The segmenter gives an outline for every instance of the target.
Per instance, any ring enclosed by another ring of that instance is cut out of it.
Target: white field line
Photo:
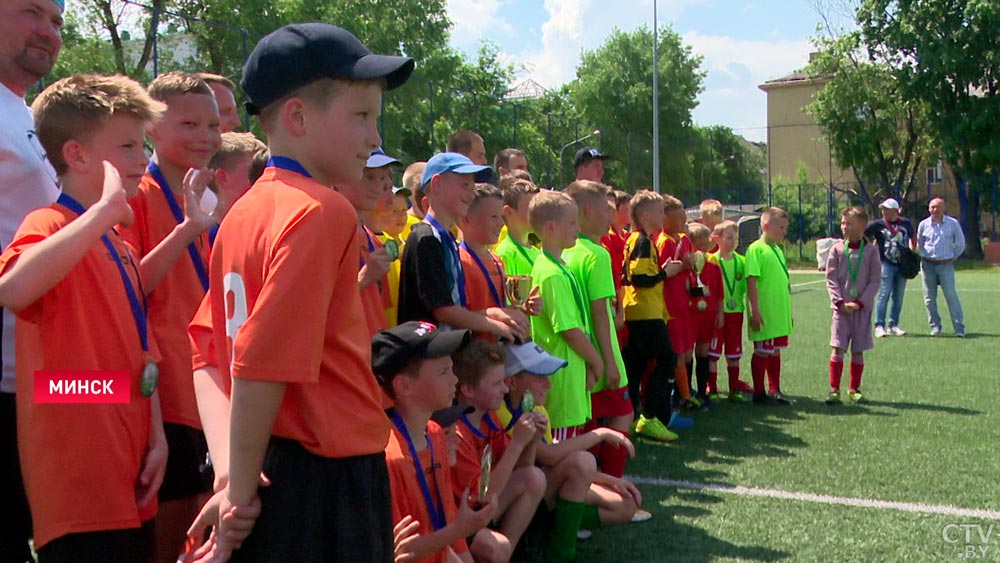
[[[770,498],[865,508],[887,509],[913,513],[932,514],[989,520],[1000,520],[1000,511],[984,509],[970,509],[946,505],[932,505],[920,503],[911,503],[859,498],[841,497],[809,493],[793,492],[774,489],[755,488],[659,478],[627,476],[632,483],[666,487]]]
[[[791,288],[795,288],[815,284],[826,283],[826,278],[824,277],[821,279],[807,282],[803,282],[794,284],[791,284]]]

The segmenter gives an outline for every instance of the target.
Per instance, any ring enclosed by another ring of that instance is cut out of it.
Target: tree
[[[968,243],[967,255],[974,258],[983,257],[979,234],[980,205],[987,176],[1000,170],[1000,36],[1000,4],[994,0],[864,0],[856,17],[869,59],[889,61],[902,96],[925,104],[936,147],[955,174],[962,221]]]
[[[833,158],[839,167],[852,170],[860,185],[856,189],[852,186],[838,188],[869,204],[869,212],[876,214],[877,202],[889,196],[907,201],[930,148],[926,106],[923,102],[905,97],[893,75],[892,60],[865,60],[860,32],[853,31],[836,38],[816,39],[820,50],[807,69],[808,74],[827,81],[807,109],[817,123],[829,143]]]
[[[605,131],[618,131],[618,135],[602,135],[602,149],[614,155],[627,155],[630,135],[650,135],[652,124],[653,35],[649,28],[641,27],[628,33],[615,28],[600,48],[582,53],[576,79],[570,86],[570,98],[587,123],[593,123]],[[701,57],[693,54],[690,47],[683,44],[680,35],[668,26],[664,26],[658,35],[660,99],[659,104],[661,183],[665,191],[675,191],[694,182],[689,157],[694,138],[690,112],[695,108],[705,74],[700,68]],[[632,183],[636,185],[651,185],[652,154],[632,149],[632,160],[643,163],[635,168],[639,173]],[[627,166],[620,157],[608,162],[607,179],[613,183],[625,185]]]
[[[763,146],[751,143],[727,127],[718,125],[705,127],[695,127],[695,134],[699,141],[691,153],[692,171],[695,175],[697,190],[690,190],[685,199],[693,203],[708,197],[719,199],[728,204],[739,204],[760,203],[764,198],[764,175],[762,171],[766,171],[766,151]]]

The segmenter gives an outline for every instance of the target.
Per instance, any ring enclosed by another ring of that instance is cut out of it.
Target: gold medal
[[[156,391],[159,374],[158,367],[152,358],[147,358],[147,363],[143,370],[140,382],[140,391],[144,397],[150,397]]]
[[[702,299],[699,299],[696,304],[696,306],[699,311],[703,311],[707,310],[708,305],[706,301]]]
[[[481,457],[481,466],[480,479],[478,489],[478,502],[482,504],[486,503],[489,490],[489,485],[493,462],[493,452],[490,444],[486,444]]]
[[[398,244],[395,240],[390,238],[385,241],[384,246],[389,256],[391,261],[395,261],[397,258],[399,253],[399,249]]]

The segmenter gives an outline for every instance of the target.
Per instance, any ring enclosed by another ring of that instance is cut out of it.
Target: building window
[[[938,161],[936,165],[928,167],[926,170],[926,182],[928,186],[938,184],[942,183],[943,169],[943,165],[941,161]]]

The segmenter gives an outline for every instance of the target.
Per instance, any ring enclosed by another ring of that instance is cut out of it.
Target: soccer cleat
[[[962,332],[956,332],[956,337],[961,338],[965,338],[966,335],[964,331]]]
[[[791,405],[792,401],[787,397],[779,390],[769,394],[769,397],[773,400],[775,404],[786,405]]]
[[[907,331],[897,326],[894,326],[889,329],[889,331],[892,335],[897,336],[903,336],[907,334]]]
[[[941,327],[937,326],[932,326],[931,328],[930,335],[932,336],[936,336],[940,335],[941,331]]]
[[[741,380],[738,380],[736,388],[736,391],[752,394],[754,391],[753,386]]]
[[[717,391],[714,391],[708,395],[708,398],[712,401],[717,401],[721,398],[721,394]]]
[[[752,398],[752,402],[757,405],[769,406],[775,404],[773,398],[768,395],[764,393],[755,393]]]
[[[593,534],[591,530],[583,529],[579,529],[576,535],[578,540],[583,541],[587,540],[591,538]]]
[[[827,399],[824,401],[828,405],[836,405],[841,404],[841,395],[839,390],[831,390],[828,395]]]
[[[679,439],[678,435],[672,432],[665,427],[662,422],[655,418],[647,418],[641,414],[636,425],[636,431],[638,435],[655,441],[664,442],[671,442]]]
[[[736,403],[742,403],[746,402],[746,399],[741,391],[731,391],[728,395],[729,402]]]
[[[851,401],[858,404],[866,404],[869,402],[863,395],[859,389],[855,390],[850,390],[848,395]]]
[[[637,508],[636,511],[630,521],[632,523],[638,523],[645,522],[649,520],[653,517],[652,513],[641,508]]]
[[[694,420],[688,417],[684,417],[673,411],[666,427],[671,430],[685,430],[691,428],[694,424]]]
[[[702,403],[696,396],[691,396],[683,403],[682,408],[689,410],[698,410],[702,408]]]
[[[886,336],[889,334],[884,327],[880,326],[876,326],[874,332],[874,336],[877,338],[881,338]]]

